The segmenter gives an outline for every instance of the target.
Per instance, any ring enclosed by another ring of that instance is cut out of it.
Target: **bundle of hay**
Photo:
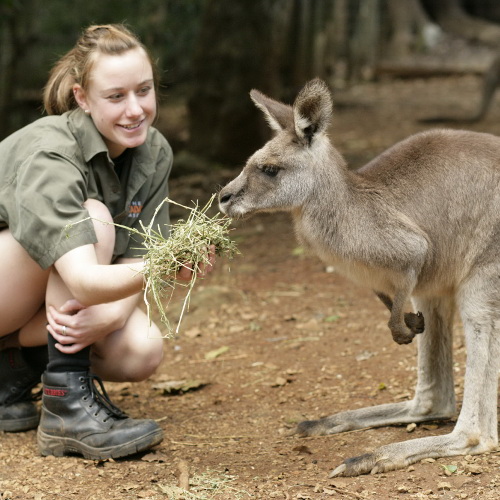
[[[181,219],[170,227],[170,234],[168,238],[164,238],[159,230],[153,230],[154,219],[148,227],[143,227],[143,232],[134,231],[143,238],[143,244],[147,251],[144,259],[146,264],[144,269],[145,283],[144,298],[150,319],[151,313],[149,296],[151,296],[160,314],[161,321],[167,328],[169,337],[172,332],[166,311],[175,287],[179,285],[187,287],[188,291],[185,297],[176,332],[178,332],[183,315],[188,306],[191,293],[200,271],[204,265],[209,265],[209,246],[215,245],[216,255],[233,258],[238,252],[235,244],[228,236],[231,219],[218,213],[211,217],[206,213],[216,197],[215,193],[201,210],[196,203],[192,208],[181,205],[167,198],[156,210],[156,213],[165,202],[172,203],[189,211],[189,215],[186,220]],[[190,281],[182,282],[175,279],[180,268],[188,266],[192,272]]]

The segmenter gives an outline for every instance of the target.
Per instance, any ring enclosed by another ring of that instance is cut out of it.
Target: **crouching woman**
[[[136,228],[149,224],[156,209],[168,194],[167,181],[172,162],[172,152],[166,140],[152,125],[157,109],[157,77],[153,62],[147,50],[127,28],[121,25],[89,26],[75,45],[52,69],[44,94],[44,104],[48,115],[16,132],[0,143],[0,384],[0,431],[20,431],[38,427],[38,446],[43,455],[79,454],[92,459],[116,458],[147,449],[162,441],[162,430],[154,420],[129,418],[109,400],[101,381],[137,381],[145,379],[155,371],[163,357],[160,330],[150,323],[138,305],[143,287],[141,244],[128,231],[109,224],[113,222]],[[31,398],[31,390],[41,379],[43,384],[41,419]],[[166,227],[169,221],[167,203],[155,215],[155,226]],[[182,269],[177,278],[190,279],[189,269]]]

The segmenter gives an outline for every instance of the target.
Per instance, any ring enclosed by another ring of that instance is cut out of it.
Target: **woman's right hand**
[[[47,329],[57,342],[56,347],[62,352],[69,354],[75,353],[88,346],[100,340],[123,326],[127,316],[121,309],[120,302],[102,304],[86,307],[74,299],[69,300],[58,310],[51,306],[48,307],[47,314],[48,322]]]

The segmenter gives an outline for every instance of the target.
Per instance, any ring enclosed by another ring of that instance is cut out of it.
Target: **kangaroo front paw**
[[[405,313],[404,318],[404,324],[397,322],[390,322],[389,325],[394,341],[399,344],[407,344],[411,343],[416,334],[421,334],[424,330],[425,326],[424,321],[424,315],[419,311],[417,314],[413,313]]]
[[[424,332],[425,327],[425,323],[423,314],[419,311],[417,314],[413,313],[405,313],[404,320],[406,325],[412,332],[416,334],[420,334]]]
[[[394,341],[399,344],[403,345],[411,343],[416,334],[416,333],[409,329],[405,328],[401,328],[399,329],[391,329],[392,336]]]

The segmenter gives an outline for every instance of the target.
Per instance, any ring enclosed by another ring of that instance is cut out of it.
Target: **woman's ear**
[[[74,84],[73,87],[73,91],[74,97],[76,101],[80,108],[82,108],[85,112],[89,112],[89,108],[87,102],[85,94],[85,92],[82,87],[78,84]]]

